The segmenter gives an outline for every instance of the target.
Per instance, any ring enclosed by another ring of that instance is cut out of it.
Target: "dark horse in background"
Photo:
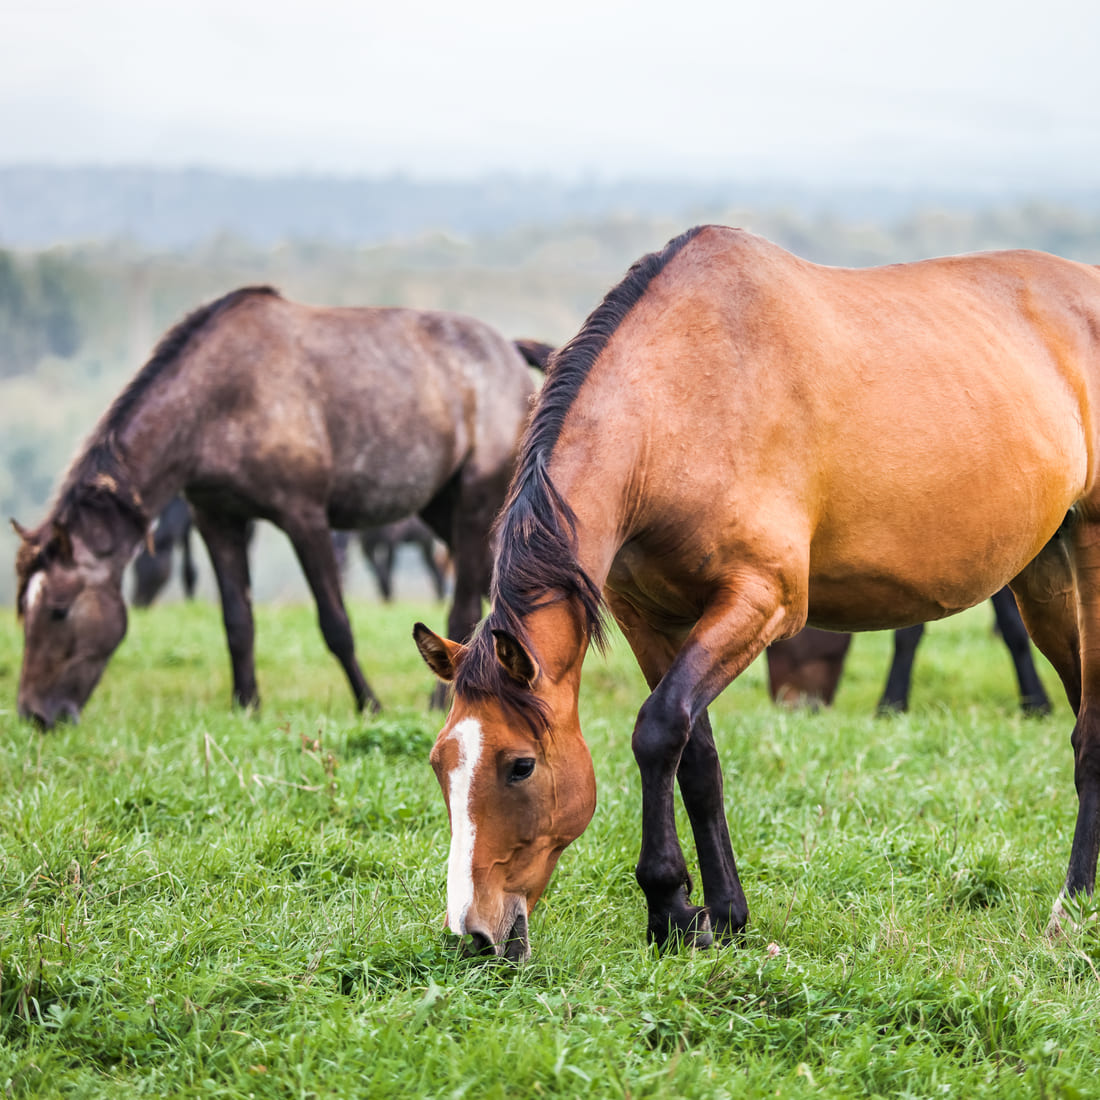
[[[772,700],[787,705],[831,705],[838,687],[852,635],[807,627],[792,638],[775,641],[767,647],[768,689]],[[1036,669],[1027,633],[1011,590],[1005,586],[991,597],[997,629],[1011,656],[1018,683],[1021,708],[1026,715],[1048,715],[1051,709],[1050,702]],[[914,659],[926,625],[922,623],[894,631],[894,653],[883,692],[876,708],[880,714],[903,712],[908,709]]]
[[[1100,842],[1100,269],[1035,252],[999,252],[858,270],[817,266],[749,233],[709,225],[690,231],[636,264],[550,364],[497,532],[490,614],[468,644],[439,637],[419,623],[413,634],[433,671],[454,684],[453,704],[430,756],[449,808],[448,923],[471,949],[522,957],[528,949],[528,920],[562,852],[587,826],[595,807],[595,776],[578,715],[582,665],[589,644],[602,639],[607,608],[620,626],[650,686],[632,736],[641,785],[641,848],[635,875],[646,897],[650,938],[703,945],[739,934],[749,918],[725,817],[722,769],[707,713],[710,702],[770,644],[810,626],[846,632],[907,627],[973,607],[1010,583],[1031,638],[1058,672],[1076,718],[1072,739],[1078,813],[1063,892],[1092,894]],[[674,812],[677,782],[695,839],[704,904],[696,904]]]
[[[17,556],[18,608],[23,618],[25,643],[18,698],[19,713],[48,727],[60,718],[76,719],[126,630],[122,574],[156,515],[181,491],[186,495],[210,556],[219,589],[232,666],[233,698],[243,706],[257,705],[247,533],[253,519],[267,519],[288,534],[316,602],[322,635],[347,675],[357,706],[377,708],[377,699],[360,669],[340,589],[329,529],[378,525],[418,512],[453,552],[456,579],[448,629],[466,637],[478,619],[490,572],[489,530],[506,492],[535,382],[518,348],[482,322],[461,315],[396,308],[327,308],[291,303],[269,287],[248,287],[199,308],[166,334],[147,363],[113,402],[70,467],[45,520],[31,531],[15,526],[22,539]]]
[[[413,516],[381,527],[370,527],[355,532],[345,531],[333,532],[334,549],[341,576],[345,575],[348,563],[348,549],[353,540],[358,542],[366,565],[374,577],[383,601],[391,602],[394,592],[394,571],[398,549],[406,545],[415,547],[428,574],[437,599],[441,600],[446,596],[447,584],[448,556],[435,535],[419,517]]]
[[[191,546],[192,517],[188,504],[182,496],[175,496],[155,519],[151,532],[151,539],[147,538],[133,561],[133,580],[131,602],[134,607],[149,607],[170,580],[175,549],[178,544],[181,555],[181,582],[187,599],[193,598],[197,582],[197,571],[194,564]]]

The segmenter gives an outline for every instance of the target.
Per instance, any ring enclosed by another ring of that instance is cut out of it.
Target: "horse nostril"
[[[490,938],[482,932],[474,930],[469,932],[463,940],[462,947],[462,954],[467,957],[476,957],[496,954],[495,949]]]

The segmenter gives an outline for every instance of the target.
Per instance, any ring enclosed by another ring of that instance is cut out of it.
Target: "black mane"
[[[248,286],[233,291],[194,310],[174,326],[161,338],[151,357],[110,405],[70,468],[58,496],[53,512],[56,522],[68,523],[76,509],[89,499],[112,497],[121,508],[144,528],[150,519],[126,469],[123,456],[118,452],[117,435],[130,415],[165,369],[175,363],[195,334],[209,326],[215,319],[246,298],[254,296],[280,296],[271,286]]]
[[[645,293],[653,279],[703,228],[697,227],[672,240],[664,249],[639,259],[587,319],[578,334],[551,357],[537,409],[525,435],[518,467],[496,529],[497,548],[490,594],[491,611],[477,631],[457,672],[455,691],[468,698],[493,697],[524,718],[536,733],[547,729],[548,718],[536,696],[509,677],[496,657],[492,630],[503,630],[530,646],[524,624],[526,617],[539,607],[566,600],[576,600],[580,605],[587,637],[602,649],[607,641],[602,592],[577,561],[576,515],[548,477],[549,460],[574,399],[614,332]]]

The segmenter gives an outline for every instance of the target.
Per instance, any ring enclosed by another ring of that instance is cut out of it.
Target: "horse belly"
[[[399,448],[378,449],[366,447],[340,465],[334,465],[329,507],[330,516],[344,525],[357,526],[361,524],[379,525],[409,516],[423,509],[452,477],[459,465],[455,457],[438,439]]]
[[[983,601],[1016,576],[1053,536],[1075,499],[1068,487],[1052,487],[1049,495],[1009,493],[1006,501],[961,501],[956,508],[946,501],[924,509],[907,508],[899,514],[885,510],[846,526],[842,535],[814,541],[811,548],[807,622],[814,626],[847,631],[891,629],[948,616]]]

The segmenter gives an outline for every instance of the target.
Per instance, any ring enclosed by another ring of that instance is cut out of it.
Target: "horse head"
[[[19,715],[48,729],[61,720],[76,721],[115,649],[121,642],[127,629],[127,613],[121,587],[122,573],[140,533],[140,523],[126,510],[104,504],[102,493],[93,505],[30,531],[11,521],[21,541],[16,560],[18,593],[17,610],[24,627],[24,651],[17,701]]]
[[[459,682],[451,709],[429,757],[447,803],[451,832],[447,880],[447,923],[470,954],[495,954],[517,961],[529,957],[528,917],[545,889],[562,851],[585,830],[595,809],[596,787],[591,757],[581,735],[577,710],[576,671],[542,668],[530,650],[514,636],[501,630],[483,634],[467,647],[440,637],[418,622],[413,634],[425,662],[443,681],[452,682],[477,645],[495,663],[500,682],[497,692],[464,692]]]

